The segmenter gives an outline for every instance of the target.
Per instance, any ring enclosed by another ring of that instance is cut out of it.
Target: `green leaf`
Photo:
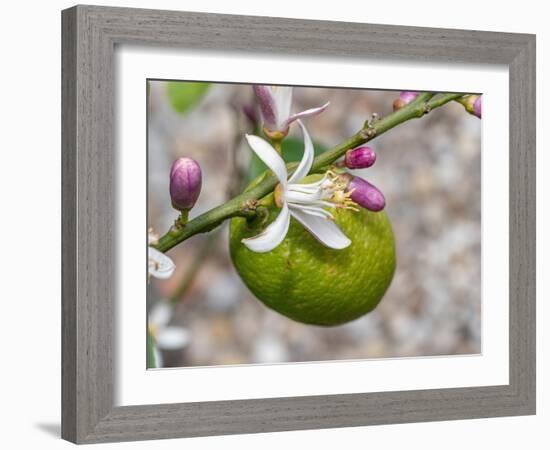
[[[179,113],[184,114],[197,105],[209,89],[210,85],[209,83],[194,82],[186,82],[172,81],[167,83],[166,87],[168,96],[171,106]]]
[[[286,163],[300,161],[303,155],[304,145],[302,139],[290,137],[283,140],[282,147],[282,157]],[[244,184],[247,185],[253,180],[267,169],[267,166],[257,157],[255,153],[250,149],[252,153],[249,168],[247,172]],[[326,151],[327,147],[314,141],[314,146],[315,156]]]
[[[147,369],[152,368],[157,368],[155,354],[154,348],[155,350],[155,342],[154,337],[149,333],[151,332],[147,331],[147,351],[146,355],[147,363]]]

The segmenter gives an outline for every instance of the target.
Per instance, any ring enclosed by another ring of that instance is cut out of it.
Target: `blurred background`
[[[168,280],[151,279],[148,285],[148,328],[157,339],[157,367],[171,367],[444,355],[481,353],[481,228],[480,145],[481,121],[468,113],[458,103],[451,103],[418,120],[409,121],[378,137],[369,144],[377,152],[377,162],[372,168],[355,172],[380,188],[387,200],[386,212],[392,221],[397,245],[397,267],[393,282],[379,306],[365,317],[332,329],[297,323],[267,308],[248,291],[231,264],[228,249],[228,223],[210,233],[195,236],[168,252],[176,264],[175,274]],[[253,131],[254,99],[250,85],[148,81],[148,226],[161,235],[167,231],[179,214],[171,207],[168,187],[171,162],[181,156],[190,156],[199,162],[203,171],[203,187],[198,203],[189,214],[191,218],[222,203],[239,193],[244,183],[260,169],[242,138],[244,133]],[[293,113],[331,101],[330,106],[323,114],[304,121],[318,148],[329,148],[357,132],[374,112],[382,117],[392,112],[392,103],[399,92],[349,89],[294,88]],[[289,136],[301,139],[295,125]]]

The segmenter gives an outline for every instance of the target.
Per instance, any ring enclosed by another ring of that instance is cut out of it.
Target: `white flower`
[[[310,137],[304,125],[298,120],[304,139],[304,154],[296,170],[289,179],[285,163],[276,150],[266,141],[259,137],[251,135],[246,136],[250,146],[261,160],[272,170],[280,183],[276,188],[274,194],[277,205],[281,207],[281,211],[275,220],[258,235],[251,238],[242,239],[242,243],[249,249],[255,252],[268,252],[277,247],[284,239],[288,231],[291,217],[295,218],[301,224],[319,241],[327,247],[338,249],[346,248],[352,243],[343,233],[333,221],[333,216],[326,208],[342,207],[347,208],[353,208],[354,204],[349,200],[349,194],[344,192],[344,188],[332,173],[328,172],[320,181],[308,184],[298,184],[307,175],[312,167],[314,156],[314,148]]]
[[[284,86],[275,86],[255,85],[253,89],[258,100],[264,124],[264,131],[271,137],[276,137],[280,138],[286,136],[291,123],[301,118],[319,114],[325,110],[328,106],[329,102],[320,107],[309,109],[295,114],[291,114],[292,95],[292,87]]]
[[[148,325],[149,333],[153,336],[155,344],[155,358],[157,367],[163,367],[162,359],[159,350],[173,351],[185,348],[189,343],[191,338],[188,330],[180,326],[169,325],[173,314],[173,307],[164,300],[159,300],[152,308],[148,317]]]
[[[151,246],[152,245],[158,243],[158,236],[149,228],[148,235],[148,271],[149,275],[161,279],[166,279],[171,277],[175,269],[175,264],[168,256]]]

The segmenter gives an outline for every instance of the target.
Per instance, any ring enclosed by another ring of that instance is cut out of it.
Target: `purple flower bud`
[[[202,181],[201,169],[198,163],[190,157],[183,157],[174,161],[171,168],[170,175],[170,193],[172,206],[179,211],[185,211],[191,209],[196,202],[200,193]]]
[[[419,92],[413,91],[402,91],[400,94],[399,98],[407,104],[411,102],[416,99],[416,98],[419,94]]]
[[[376,187],[360,177],[354,176],[348,173],[340,175],[340,179],[347,184],[346,191],[351,193],[350,198],[359,205],[371,211],[377,212],[383,210],[385,206],[385,199],[383,194]]]
[[[361,169],[371,167],[375,163],[376,159],[376,155],[373,149],[367,146],[362,147],[358,147],[354,149],[348,150],[345,155],[344,163],[347,168],[352,169]]]
[[[463,105],[467,112],[481,119],[482,111],[482,104],[481,95],[467,95],[457,100],[457,101]]]
[[[419,92],[411,91],[402,91],[397,99],[394,101],[393,106],[394,111],[396,111],[401,108],[415,100],[416,98],[419,94]]]
[[[473,105],[473,114],[479,118],[481,118],[482,112],[482,104],[481,95],[477,97]]]

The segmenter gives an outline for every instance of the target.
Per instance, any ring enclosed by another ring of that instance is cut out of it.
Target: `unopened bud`
[[[344,164],[347,168],[352,169],[361,169],[371,167],[375,163],[376,159],[376,155],[373,149],[367,146],[352,149],[347,151],[345,155]]]
[[[411,91],[402,91],[397,99],[394,101],[393,106],[394,111],[396,111],[415,100],[416,98],[419,94],[419,92]]]
[[[350,198],[359,205],[371,211],[377,212],[383,210],[385,206],[385,200],[384,196],[379,189],[367,181],[359,177],[347,173],[340,175],[340,180],[344,182],[347,186],[345,191],[350,192]]]
[[[179,211],[185,211],[189,210],[195,205],[201,190],[202,178],[201,169],[198,163],[190,157],[183,157],[174,161],[171,168],[170,175],[170,193],[172,206]]]
[[[474,115],[479,118],[481,118],[482,112],[482,104],[481,95],[468,95],[463,97],[458,100],[470,114]]]
[[[481,96],[478,96],[474,103],[473,108],[473,114],[479,118],[481,118],[482,112],[482,101]]]

